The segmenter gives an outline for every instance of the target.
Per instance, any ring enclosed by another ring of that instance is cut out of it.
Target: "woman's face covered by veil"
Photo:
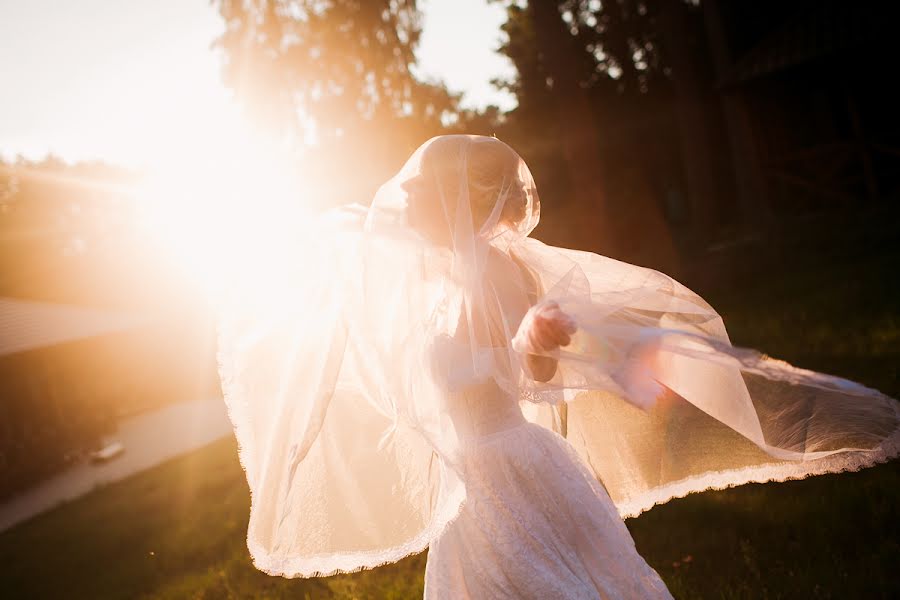
[[[509,236],[516,238],[527,235],[537,223],[539,216],[539,204],[533,180],[523,160],[508,145],[492,137],[460,135],[435,137],[421,146],[413,155],[395,179],[406,196],[406,216],[408,225],[436,244],[456,248],[460,239],[477,236],[492,240]]]

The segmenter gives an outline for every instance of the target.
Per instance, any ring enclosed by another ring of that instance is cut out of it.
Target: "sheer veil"
[[[219,313],[219,360],[223,389],[252,496],[247,544],[257,567],[271,574],[306,577],[370,568],[422,550],[454,519],[466,497],[466,472],[455,459],[465,439],[447,401],[455,392],[488,382],[518,399],[527,418],[564,435],[606,488],[622,516],[634,516],[656,504],[700,490],[863,468],[900,454],[900,409],[896,400],[854,382],[793,367],[755,351],[731,346],[721,317],[701,297],[665,274],[594,254],[550,246],[528,237],[539,220],[539,197],[528,167],[510,147],[494,138],[461,135],[436,137],[422,145],[393,178],[380,188],[370,206],[352,205],[331,211],[308,223],[281,260],[279,281],[237,285]],[[526,357],[543,354],[529,344],[528,327],[535,313],[554,301],[579,327],[569,345],[547,354],[558,364],[552,378],[536,378]]]

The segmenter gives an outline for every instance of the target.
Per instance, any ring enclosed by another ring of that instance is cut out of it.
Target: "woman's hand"
[[[525,355],[527,369],[535,380],[545,382],[550,381],[556,373],[558,362],[556,358],[547,354],[563,346],[568,345],[577,328],[573,319],[562,311],[556,302],[548,301],[534,306],[526,313],[512,342],[513,349]]]
[[[562,346],[568,345],[577,328],[573,319],[561,310],[556,302],[548,301],[537,305],[528,311],[516,335],[517,345],[521,345],[523,350],[529,353],[539,354],[553,351]]]

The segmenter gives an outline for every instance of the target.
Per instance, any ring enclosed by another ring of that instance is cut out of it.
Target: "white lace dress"
[[[460,599],[579,599],[672,598],[661,578],[636,551],[634,541],[603,486],[595,480],[571,446],[558,434],[525,420],[517,401],[491,382],[473,385],[450,397],[450,411],[463,442],[459,460],[466,472],[466,500],[458,517],[429,549],[425,580],[425,600]]]

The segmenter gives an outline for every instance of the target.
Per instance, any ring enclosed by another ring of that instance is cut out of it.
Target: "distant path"
[[[222,398],[174,404],[155,411],[122,420],[116,433],[108,437],[108,441],[121,441],[125,447],[125,453],[105,464],[93,464],[86,462],[71,467],[0,505],[0,532],[61,503],[83,495],[100,485],[118,480],[153,466],[168,459],[200,447],[231,433],[232,429]]]

